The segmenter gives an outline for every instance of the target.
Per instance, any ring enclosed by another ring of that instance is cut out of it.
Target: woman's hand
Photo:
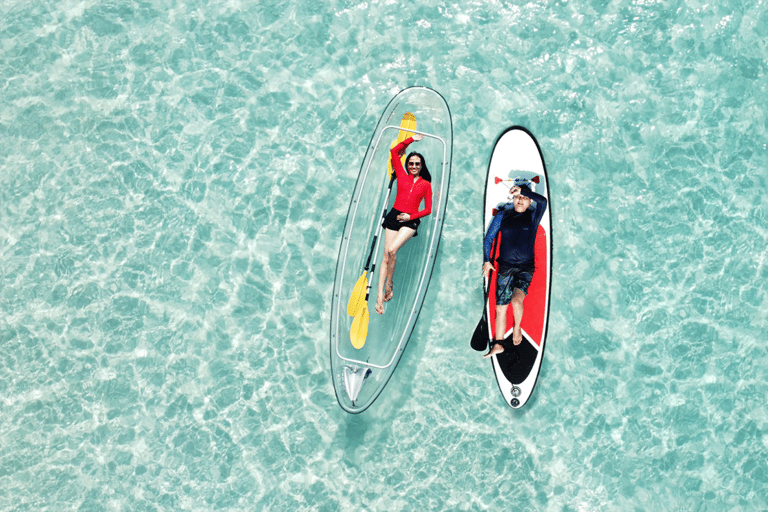
[[[521,187],[517,186],[513,186],[509,191],[509,195],[514,196],[520,193],[521,191]]]
[[[482,272],[484,277],[488,277],[490,270],[496,270],[496,268],[489,262],[484,262]]]
[[[410,220],[410,215],[406,213],[401,213],[397,215],[397,220],[401,222],[406,222]]]
[[[414,134],[413,137],[414,141],[421,141],[424,137],[424,135],[422,134]]]

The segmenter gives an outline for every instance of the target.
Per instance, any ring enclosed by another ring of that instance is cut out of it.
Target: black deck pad
[[[538,352],[528,337],[524,337],[520,345],[514,346],[511,335],[501,343],[504,347],[504,352],[497,355],[497,361],[505,377],[513,384],[521,384],[528,376],[535,363]]]

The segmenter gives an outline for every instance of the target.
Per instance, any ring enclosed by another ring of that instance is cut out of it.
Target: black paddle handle
[[[374,249],[375,246],[379,235],[377,235],[379,234],[375,235],[373,240],[371,246],[365,267],[363,269],[367,271],[369,268]]]
[[[494,253],[497,247],[497,245],[500,239],[500,232],[494,240],[492,246],[490,255],[491,259],[489,260],[492,264],[498,261],[494,256]],[[486,291],[485,289],[485,298],[484,305],[487,300],[490,289],[491,281],[493,274],[493,268],[489,271],[488,280],[488,286]]]
[[[370,295],[371,285],[371,283],[370,280],[368,286],[366,290],[365,302],[367,303]],[[373,276],[375,269],[375,262],[371,270],[371,276]]]
[[[487,303],[494,271],[493,268],[489,271],[488,280],[488,285],[486,290],[484,294],[483,309],[483,321],[487,321],[487,310],[486,305]],[[497,243],[499,242],[500,238],[500,232],[495,239],[492,245],[491,252],[491,262],[497,262],[497,258],[494,258],[494,253],[497,247]]]

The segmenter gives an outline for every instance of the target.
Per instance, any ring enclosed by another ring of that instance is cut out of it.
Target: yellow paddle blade
[[[400,124],[401,129],[398,132],[398,138],[392,142],[390,149],[394,148],[398,144],[410,137],[414,135],[414,133],[409,131],[417,128],[417,122],[414,114],[409,112],[404,114]],[[388,169],[390,178],[393,171],[390,161],[388,159]],[[401,157],[401,163],[404,163],[406,154]]]
[[[357,316],[353,320],[350,333],[351,342],[354,348],[361,349],[364,345],[367,337],[369,318],[369,312],[366,304]]]
[[[353,317],[357,316],[365,303],[365,296],[368,285],[367,276],[367,271],[364,271],[356,283],[354,287],[348,303],[347,312],[349,316]]]
[[[416,129],[417,125],[416,119],[414,113],[406,112],[403,117],[400,125],[401,129],[398,133],[398,143],[403,141],[408,138],[414,135],[414,133],[407,130],[412,130]]]

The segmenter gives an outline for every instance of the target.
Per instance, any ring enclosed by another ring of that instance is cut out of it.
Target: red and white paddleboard
[[[547,332],[551,283],[552,230],[551,205],[546,169],[540,149],[534,136],[525,128],[514,126],[505,130],[496,141],[490,161],[486,184],[483,218],[483,236],[487,231],[498,208],[509,201],[508,193],[515,178],[524,178],[532,181],[533,191],[547,198],[549,204],[539,224],[535,244],[535,271],[524,304],[524,312],[522,322],[523,342],[516,347],[512,342],[514,322],[512,307],[507,308],[507,330],[504,334],[504,352],[491,358],[497,382],[506,403],[516,410],[526,404],[534,389],[541,367]],[[495,339],[496,272],[492,272],[488,298],[485,305],[490,337]]]

